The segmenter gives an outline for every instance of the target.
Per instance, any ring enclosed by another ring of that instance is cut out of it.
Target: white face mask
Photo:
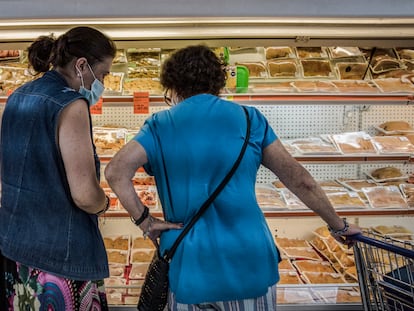
[[[105,89],[105,88],[102,82],[97,79],[89,64],[87,64],[89,69],[93,75],[94,79],[93,83],[91,85],[91,90],[86,89],[84,85],[84,80],[82,75],[80,71],[76,66],[76,68],[81,78],[81,82],[82,84],[78,92],[84,96],[88,101],[89,102],[89,106],[91,106],[97,103],[99,99],[102,95]]]

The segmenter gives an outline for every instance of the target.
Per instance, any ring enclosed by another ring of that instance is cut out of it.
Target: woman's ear
[[[88,63],[86,58],[85,57],[81,57],[77,59],[75,63],[76,68],[78,68],[82,73],[86,68],[87,70],[87,63]]]

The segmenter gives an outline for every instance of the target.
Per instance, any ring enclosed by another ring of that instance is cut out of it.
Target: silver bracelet
[[[340,236],[345,234],[349,229],[349,224],[345,217],[344,219],[343,217],[344,228],[339,230],[335,230],[328,225],[328,229],[331,234],[334,235]]]

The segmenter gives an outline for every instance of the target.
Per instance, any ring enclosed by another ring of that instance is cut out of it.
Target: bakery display
[[[372,141],[380,154],[414,154],[414,146],[408,138],[404,136],[372,136]]]
[[[285,59],[281,60],[271,60],[267,61],[269,76],[273,78],[296,78],[298,75],[298,66],[295,60],[293,59]]]
[[[300,61],[303,71],[303,76],[306,77],[315,77],[334,78],[334,75],[335,76],[330,63],[329,60],[309,59],[304,59]]]
[[[406,180],[407,176],[402,173],[400,169],[392,166],[387,166],[385,167],[381,167],[373,170],[368,173],[366,173],[367,176],[372,179],[376,182],[382,182],[396,180]]]
[[[363,80],[365,77],[368,66],[368,64],[366,63],[360,63],[342,62],[336,64],[336,67],[338,71],[340,80],[341,79],[352,80]]]
[[[341,151],[345,154],[373,154],[377,153],[377,152],[371,140],[371,136],[363,131],[358,132],[350,132],[338,134],[335,134],[331,136],[334,142]]]
[[[295,55],[293,50],[291,47],[285,46],[281,46],[283,47],[266,47],[265,50],[265,56],[267,60],[278,58],[287,58],[291,57]]]
[[[367,198],[371,207],[376,208],[408,208],[407,203],[403,197],[398,187],[394,186],[376,186],[378,187],[365,188],[361,188]]]

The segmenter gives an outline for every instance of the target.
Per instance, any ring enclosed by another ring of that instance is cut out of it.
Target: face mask
[[[91,85],[91,90],[86,89],[84,86],[84,82],[83,77],[80,71],[76,66],[76,68],[81,78],[81,82],[82,84],[78,92],[84,96],[88,101],[89,102],[89,106],[96,104],[103,93],[105,88],[102,82],[97,79],[89,64],[87,64],[94,78],[94,80],[92,84]]]

